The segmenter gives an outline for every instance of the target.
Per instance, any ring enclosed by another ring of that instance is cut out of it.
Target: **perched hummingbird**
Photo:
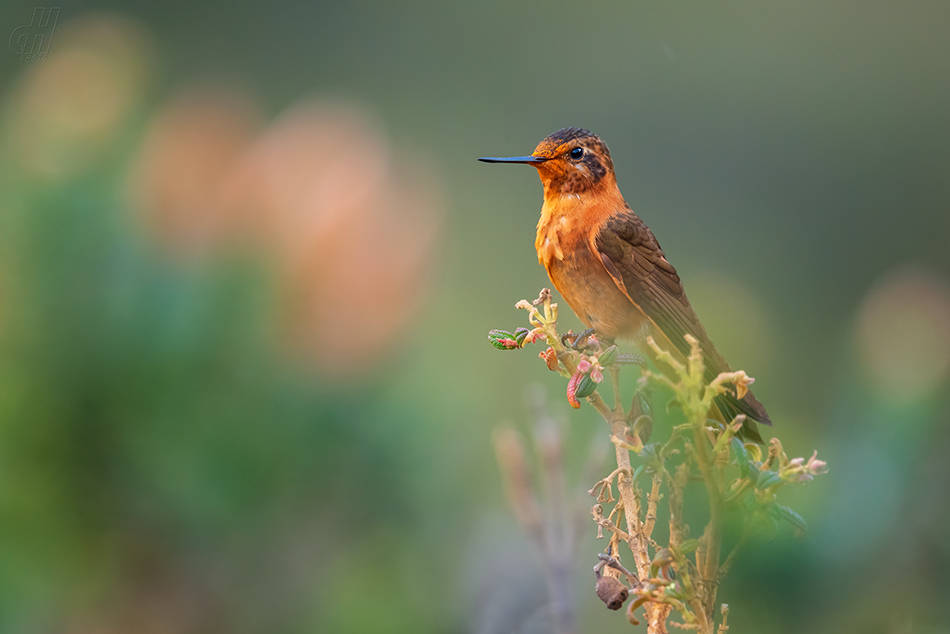
[[[540,142],[531,155],[505,158],[487,157],[477,159],[484,162],[529,164],[537,168],[545,193],[535,244],[539,259],[554,285],[581,320],[604,341],[640,339],[650,330],[660,345],[684,358],[691,352],[683,336],[688,333],[698,340],[704,355],[706,382],[731,368],[709,339],[687,298],[679,276],[665,256],[652,232],[626,203],[618,187],[609,150],[601,139],[585,129],[569,127],[555,132]],[[716,405],[726,423],[741,413],[748,416],[740,434],[751,441],[763,442],[752,421],[772,425],[765,408],[749,391],[739,400],[732,392],[716,397]]]

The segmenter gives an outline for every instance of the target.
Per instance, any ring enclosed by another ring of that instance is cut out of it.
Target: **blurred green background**
[[[620,615],[606,612],[593,594],[594,531],[588,519],[591,456],[606,453],[606,431],[590,408],[568,409],[561,382],[528,351],[502,354],[486,344],[487,329],[523,325],[514,304],[548,284],[532,247],[542,193],[533,169],[476,164],[476,156],[526,154],[548,133],[568,125],[590,128],[609,143],[625,197],[659,238],[711,336],[734,367],[750,372],[790,454],[826,458],[831,472],[786,499],[809,521],[808,534],[757,542],[740,558],[720,592],[737,632],[949,632],[950,418],[950,5],[941,2],[481,3],[398,2],[304,3],[69,2],[62,4],[45,61],[23,59],[19,26],[30,25],[36,4],[15,0],[0,5],[0,20],[10,44],[0,57],[0,632],[311,632],[546,632],[545,586],[536,555],[507,510],[491,446],[491,430],[502,422],[531,428],[524,392],[533,381],[549,386],[551,413],[566,425],[568,471],[579,517],[576,589],[581,631],[631,631]]]

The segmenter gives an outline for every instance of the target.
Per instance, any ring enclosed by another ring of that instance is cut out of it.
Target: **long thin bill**
[[[530,156],[506,157],[481,157],[476,160],[488,163],[509,163],[532,164],[541,163],[550,159],[544,157]]]

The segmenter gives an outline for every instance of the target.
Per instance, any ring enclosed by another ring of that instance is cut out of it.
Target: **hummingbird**
[[[698,340],[704,356],[705,382],[731,369],[710,339],[688,300],[681,279],[665,255],[653,233],[627,203],[617,185],[614,168],[607,145],[588,130],[568,126],[542,139],[531,155],[511,157],[481,157],[479,162],[528,164],[536,167],[543,185],[544,199],[535,242],[539,261],[546,270],[552,283],[584,324],[606,343],[618,340],[639,342],[649,333],[675,355],[685,359],[691,350],[683,335],[690,334]],[[747,416],[739,435],[749,440],[763,443],[753,421],[768,425],[772,424],[764,406],[748,390],[741,399],[731,392],[716,396],[715,409],[724,423],[741,413]]]

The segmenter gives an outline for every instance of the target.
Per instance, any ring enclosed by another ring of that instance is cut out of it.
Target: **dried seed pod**
[[[623,606],[629,595],[628,588],[616,578],[607,575],[598,577],[595,587],[596,594],[606,605],[609,610],[618,610]]]

